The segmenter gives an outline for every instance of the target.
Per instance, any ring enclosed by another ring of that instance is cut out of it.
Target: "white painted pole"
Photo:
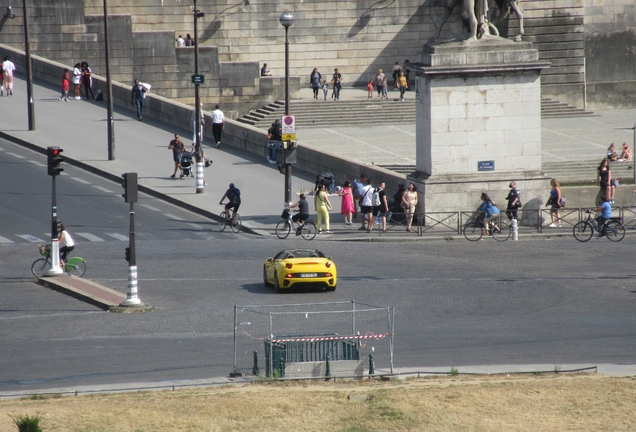
[[[196,193],[203,193],[204,191],[204,163],[202,162],[197,162],[196,165]]]
[[[55,276],[60,275],[64,273],[61,267],[59,252],[59,243],[58,239],[54,239],[51,243],[50,258],[51,256],[51,269],[45,274],[48,276]]]
[[[512,234],[512,239],[513,241],[517,241],[518,239],[518,228],[517,219],[512,218],[514,219],[511,220]]]
[[[129,266],[128,278],[127,293],[127,300],[120,305],[127,306],[134,306],[142,304],[138,297],[137,282],[137,266]]]

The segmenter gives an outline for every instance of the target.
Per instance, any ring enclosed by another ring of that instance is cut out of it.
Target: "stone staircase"
[[[317,100],[290,100],[290,112],[296,116],[296,125],[300,128],[358,125],[375,125],[385,123],[388,117],[395,122],[414,123],[416,116],[416,104],[414,92],[408,92],[406,101],[402,102],[396,97],[385,100],[375,98],[333,101],[331,100],[325,101],[321,98]],[[284,101],[277,101],[261,108],[254,110],[238,119],[237,121],[263,129],[269,128],[273,121],[284,114]],[[581,116],[593,116],[593,112],[586,111],[564,103],[545,98],[541,102],[542,118],[574,117]]]
[[[557,179],[561,184],[568,185],[585,185],[596,184],[597,169],[603,156],[595,160],[579,161],[543,161],[542,165],[542,169],[546,176]],[[633,183],[633,162],[610,162],[612,178],[618,179],[620,183]]]

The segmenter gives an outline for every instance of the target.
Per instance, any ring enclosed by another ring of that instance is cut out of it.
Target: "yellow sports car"
[[[326,257],[321,251],[314,249],[288,249],[280,252],[273,258],[267,258],[264,264],[263,271],[263,281],[265,286],[274,286],[276,292],[280,292],[284,289],[289,289],[293,287],[324,287],[328,291],[335,291],[337,282],[337,274],[336,267],[331,257]]]

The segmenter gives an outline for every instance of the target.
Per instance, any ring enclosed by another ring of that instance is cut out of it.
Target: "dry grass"
[[[176,391],[147,392],[38,399],[0,400],[0,431],[16,431],[9,415],[43,415],[41,424],[45,432],[108,431],[316,431],[529,431],[636,431],[636,379],[629,377],[608,377],[592,374],[575,375],[475,377],[438,377],[389,382],[366,381],[327,383],[282,382]],[[348,399],[353,395],[370,395],[370,400],[360,402]]]

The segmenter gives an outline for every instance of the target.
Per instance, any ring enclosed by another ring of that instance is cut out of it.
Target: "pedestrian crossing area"
[[[194,223],[185,223],[193,228],[192,229],[180,230],[171,230],[167,232],[160,230],[154,230],[154,232],[136,232],[135,234],[137,241],[150,240],[194,240],[233,239],[244,238],[243,233],[235,234],[231,232],[218,232]],[[106,242],[110,241],[121,242],[129,242],[129,236],[127,232],[114,232],[110,231],[98,232],[70,231],[75,243],[92,242]],[[51,235],[46,233],[19,233],[11,234],[3,233],[0,236],[0,246],[23,244],[31,243],[34,244],[43,244],[50,243]]]

